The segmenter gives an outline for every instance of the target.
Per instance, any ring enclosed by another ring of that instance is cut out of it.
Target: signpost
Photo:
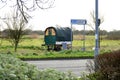
[[[83,51],[85,51],[85,26],[87,24],[87,20],[84,19],[71,19],[71,30],[72,30],[72,24],[76,24],[76,25],[84,25],[84,33],[83,34],[84,35],[84,40],[83,40],[83,48],[82,49]],[[71,38],[72,38],[72,33],[71,33]],[[71,41],[71,46],[72,46],[72,41]],[[71,39],[72,40],[72,39]]]
[[[71,19],[71,24],[84,25],[88,22],[84,19]]]

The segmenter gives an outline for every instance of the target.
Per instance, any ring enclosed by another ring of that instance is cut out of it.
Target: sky
[[[55,2],[52,8],[41,10],[42,9],[37,9],[37,10],[31,13],[32,17],[32,18],[29,23],[31,25],[33,30],[45,30],[47,27],[54,26],[58,25],[62,27],[71,27],[71,25],[70,20],[73,19],[86,19],[88,23],[91,22],[91,18],[90,13],[91,12],[95,10],[95,0],[55,0]],[[104,17],[104,21],[100,26],[101,30],[105,30],[109,31],[116,30],[120,30],[119,17],[120,19],[120,9],[119,11],[120,6],[119,3],[120,5],[120,0],[99,0],[99,17],[102,16]],[[82,30],[83,29],[83,25],[73,25],[73,29],[74,28],[78,30]],[[92,28],[87,25],[85,25],[85,28],[88,30],[93,30]]]

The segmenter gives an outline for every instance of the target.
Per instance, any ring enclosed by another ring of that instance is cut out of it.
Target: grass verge
[[[47,59],[47,60],[51,59],[55,60],[53,59],[80,59],[93,58],[94,56],[94,52],[92,51],[75,51],[68,50],[64,51],[56,52],[49,51],[51,52],[46,52],[42,54],[33,53],[32,55],[28,54],[29,55],[22,55],[16,56],[19,58],[23,60],[43,60]]]

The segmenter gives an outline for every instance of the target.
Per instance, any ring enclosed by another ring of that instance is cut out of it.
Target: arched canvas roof
[[[71,29],[68,27],[57,27],[55,28],[56,32],[56,41],[71,41]]]
[[[55,35],[54,36],[56,37],[56,41],[71,41],[72,37],[71,39],[71,29],[68,27],[48,27],[47,29],[46,27],[45,33],[45,35],[48,29],[52,29],[55,30]]]

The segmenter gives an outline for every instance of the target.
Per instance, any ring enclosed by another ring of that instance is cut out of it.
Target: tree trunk
[[[16,53],[18,45],[18,43],[20,42],[16,41],[15,44],[14,50]]]

